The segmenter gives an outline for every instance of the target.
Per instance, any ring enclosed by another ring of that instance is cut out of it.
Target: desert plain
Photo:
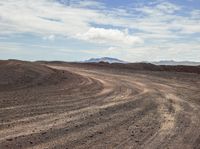
[[[7,60],[5,61],[0,61],[0,149],[70,149],[79,148],[108,149],[112,148],[121,149],[131,148],[136,149],[200,149],[200,66],[159,66],[141,63],[135,64],[118,64],[98,63],[94,64],[84,63],[44,62],[29,62],[13,60]]]

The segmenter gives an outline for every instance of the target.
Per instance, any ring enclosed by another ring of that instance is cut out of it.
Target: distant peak
[[[102,57],[100,58],[92,58],[88,60],[87,60],[83,62],[90,63],[97,63],[101,62],[114,63],[128,63],[122,60],[116,59],[118,58],[106,57]]]
[[[167,60],[160,60],[162,61],[151,62],[152,64],[159,65],[183,65],[192,66],[196,66],[200,65],[200,62],[185,61],[181,61]]]

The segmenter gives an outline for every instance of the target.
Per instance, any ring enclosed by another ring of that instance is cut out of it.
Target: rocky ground
[[[156,70],[149,65],[148,68],[142,64],[136,66],[124,67],[125,64],[117,67],[106,64],[91,64],[59,63],[34,63],[18,61],[0,61],[0,149],[23,149],[27,148],[36,149],[50,148],[55,149],[92,148],[96,149],[113,148],[132,148],[161,149],[165,148],[174,149],[183,148],[188,149],[192,148],[196,149],[200,149],[200,82],[199,67],[192,67],[193,72],[188,73],[189,67],[183,69],[159,68],[157,71],[157,66],[153,66]]]

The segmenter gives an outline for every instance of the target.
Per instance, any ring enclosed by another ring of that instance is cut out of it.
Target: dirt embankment
[[[24,61],[12,60],[8,60],[10,61],[0,61],[0,91],[12,90],[19,89],[36,86],[43,86],[48,85],[57,84],[63,81],[63,80],[67,80],[68,78],[72,77],[72,74],[68,72],[49,68],[43,65],[38,64]]]
[[[57,61],[50,62],[40,61],[42,62],[37,62],[43,64],[58,65],[73,66],[82,67],[90,69],[90,68],[94,68],[111,69],[125,70],[126,72],[126,70],[130,72],[131,71],[152,71],[173,72],[180,72],[191,73],[195,73],[200,74],[200,66],[181,66],[183,65],[175,66],[160,65],[156,65],[149,63],[129,63],[125,64],[121,63],[114,63],[110,64],[106,62],[94,63],[69,63]]]

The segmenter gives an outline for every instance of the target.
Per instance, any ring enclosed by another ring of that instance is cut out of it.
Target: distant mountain
[[[92,58],[88,60],[87,60],[83,62],[90,63],[97,63],[101,62],[114,63],[127,63],[127,62],[120,60],[116,58],[104,57],[100,58]]]
[[[182,61],[166,60],[162,60],[160,61],[156,61],[152,62],[146,61],[140,62],[143,63],[150,63],[156,65],[169,65],[174,66],[178,65],[193,66],[200,66],[200,62],[186,61]],[[130,63],[122,60],[120,60],[116,58],[107,57],[104,57],[100,58],[92,58],[88,60],[83,61],[86,63],[97,63],[101,62],[114,63]]]
[[[181,65],[192,66],[196,66],[200,65],[200,62],[185,61],[175,61],[171,60],[167,61],[168,60],[165,61],[151,62],[152,64],[159,65],[174,65],[172,66],[177,65]]]

